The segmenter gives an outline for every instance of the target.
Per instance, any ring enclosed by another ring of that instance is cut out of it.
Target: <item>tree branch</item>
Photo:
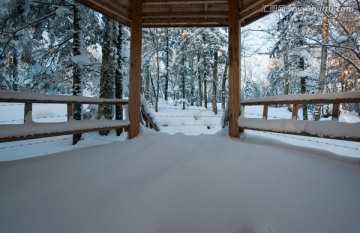
[[[40,18],[33,21],[22,26],[14,31],[13,31],[11,36],[7,41],[3,48],[3,50],[0,56],[1,57],[3,56],[6,50],[6,49],[11,41],[15,37],[17,33],[26,28],[34,24],[51,17],[55,15],[57,13],[53,12]]]

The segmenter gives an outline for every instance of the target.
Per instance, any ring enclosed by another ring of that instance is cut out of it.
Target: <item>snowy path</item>
[[[169,135],[161,133],[146,132],[134,140],[58,153],[54,155],[0,163],[0,232],[35,232],[77,232],[118,232],[135,233],[144,232],[153,233],[157,232],[236,233],[327,233],[360,232],[360,170],[359,159],[347,159],[328,152],[290,145],[259,136],[248,134],[241,140],[230,139],[221,135],[186,136],[182,134]]]

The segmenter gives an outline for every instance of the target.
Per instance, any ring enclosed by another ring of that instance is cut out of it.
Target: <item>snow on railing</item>
[[[319,137],[356,141],[360,141],[360,123],[352,123],[338,122],[340,105],[342,103],[360,103],[360,91],[353,92],[348,92],[312,95],[297,95],[277,96],[261,98],[242,102],[242,106],[263,105],[263,119],[248,118],[244,117],[244,110],[238,120],[238,124],[241,129],[246,129],[299,135]],[[298,111],[298,106],[306,104],[333,104],[332,111],[332,121],[297,121]],[[293,104],[292,119],[284,119],[268,120],[268,105],[278,105],[281,104]]]
[[[147,128],[148,127],[155,129],[156,131],[160,131],[160,129],[158,126],[157,121],[155,115],[150,109],[148,105],[147,101],[143,95],[141,97],[141,110],[142,124],[144,120],[144,123]]]
[[[101,131],[124,128],[126,129],[130,126],[127,110],[128,100],[118,99],[111,99],[58,95],[52,95],[32,93],[27,93],[7,91],[0,91],[0,102],[15,103],[24,103],[24,124],[4,124],[0,125],[0,142],[6,142],[38,138],[71,134],[77,134],[89,132]],[[45,123],[34,123],[32,116],[32,103],[57,104],[67,104],[67,122]],[[99,104],[99,120],[83,120],[81,121],[73,119],[73,104]],[[107,120],[104,116],[104,109],[105,105],[125,105],[125,115],[126,119],[122,120]]]

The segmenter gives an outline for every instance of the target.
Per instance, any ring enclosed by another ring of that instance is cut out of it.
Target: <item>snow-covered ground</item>
[[[0,232],[68,232],[84,233],[95,232],[153,233],[158,232],[239,233],[327,233],[360,232],[360,166],[359,143],[247,131],[238,139],[228,138],[226,129],[220,130],[221,110],[217,116],[209,109],[188,106],[185,111],[172,103],[161,102],[159,112],[154,114],[162,132],[142,128],[141,136],[126,142],[126,133],[117,138],[114,134],[104,137],[92,132],[84,135],[84,139],[76,146],[71,146],[71,136],[65,136],[0,144],[0,203]],[[35,105],[33,115],[37,122],[65,121],[65,106],[55,105]],[[23,106],[18,104],[0,104],[1,123],[22,124]],[[284,108],[269,108],[269,116],[276,118],[290,118],[291,114]],[[246,108],[246,117],[262,117],[262,107]],[[341,114],[341,121],[358,122],[359,118],[353,113]]]
[[[96,232],[147,233],[164,232],[181,233],[186,232],[209,233],[327,233],[360,232],[360,172],[359,159],[343,157],[330,152],[291,145],[257,135],[245,133],[243,140],[229,139],[226,131],[215,135],[188,136],[178,133],[171,136],[143,129],[143,134],[133,140],[84,148],[45,156],[0,163],[0,232],[53,232],[82,233]]]
[[[175,104],[172,100],[168,101],[160,100],[159,107],[159,112],[154,113],[157,122],[162,132],[173,134],[180,132],[186,135],[214,134],[222,129],[220,123],[222,114],[221,105],[218,106],[218,114],[216,115],[212,112],[211,103],[208,108],[187,106],[185,110],[182,110],[182,104]],[[5,143],[0,143],[0,161],[5,161],[44,155],[86,147],[92,145],[98,145],[111,143],[117,141],[122,141],[126,140],[126,132],[118,138],[113,132],[108,136],[104,137],[95,132],[91,133],[83,134],[83,139],[76,146],[71,145],[72,139],[72,135]],[[300,145],[311,148],[327,150],[345,156],[360,157],[360,143],[307,137],[252,131],[247,131],[247,135],[255,135],[268,138],[276,139],[294,145]],[[66,121],[66,106],[61,104],[34,104],[33,109],[33,118],[35,122],[62,122]],[[23,104],[5,103],[0,103],[0,124],[23,124]],[[269,108],[269,119],[291,119],[291,113],[284,108]],[[250,118],[262,118],[262,106],[248,106],[245,110],[245,116]],[[350,122],[348,123],[360,122],[360,118],[354,113],[347,112],[340,115],[340,122]],[[299,116],[302,116],[302,112],[299,108]]]

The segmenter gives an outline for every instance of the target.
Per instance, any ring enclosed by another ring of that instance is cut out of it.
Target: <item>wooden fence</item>
[[[248,118],[241,116],[238,121],[239,129],[246,129],[290,134],[338,139],[354,141],[360,141],[360,123],[353,123],[339,122],[340,104],[353,103],[360,103],[360,91],[355,92],[335,93],[312,95],[298,95],[278,96],[268,97],[245,101],[241,103],[243,107],[243,111],[245,111],[245,106],[263,105],[263,115],[262,119],[256,118]],[[304,105],[306,104],[332,104],[332,117],[331,121],[298,121],[298,111],[299,105]],[[293,105],[292,110],[291,119],[274,119],[268,120],[268,109],[270,105],[289,105]]]
[[[52,95],[31,93],[27,93],[7,91],[0,91],[0,102],[13,103],[24,103],[24,124],[0,124],[0,142],[7,142],[21,140],[63,135],[72,134],[77,134],[89,132],[100,131],[123,128],[127,130],[130,124],[128,117],[127,110],[128,100],[116,99],[110,99],[85,97],[58,95]],[[67,122],[34,123],[32,116],[32,106],[34,103],[53,104],[67,104]],[[73,104],[94,104],[99,106],[99,120],[73,120]],[[126,105],[125,112],[126,119],[122,120],[108,120],[104,118],[104,105]],[[8,113],[1,112],[0,114],[6,114]]]

